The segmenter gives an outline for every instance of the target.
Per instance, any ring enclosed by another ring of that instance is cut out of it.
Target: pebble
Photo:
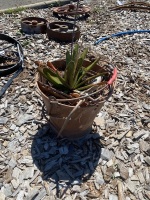
[[[80,192],[81,190],[80,186],[79,185],[75,185],[72,187],[72,191],[76,192]]]
[[[13,184],[14,189],[17,189],[19,185],[19,181],[14,179],[12,181],[11,179],[12,186]]]
[[[150,167],[150,157],[146,156],[148,157],[145,157],[145,161]]]
[[[147,133],[147,131],[143,130],[139,131],[138,131],[133,134],[134,139],[138,139],[142,137],[143,135]]]
[[[16,179],[16,181],[19,177],[19,173],[20,175],[21,171],[19,168],[15,167],[13,170],[12,177]]]
[[[129,176],[130,177],[134,176],[133,175],[133,168],[128,168]]]
[[[109,161],[113,156],[114,155],[112,151],[110,151],[107,149],[102,148],[101,153],[101,158],[105,160]]]
[[[114,165],[113,159],[109,160],[107,163],[107,167],[109,167],[113,165]]]
[[[145,191],[145,194],[148,199],[150,199],[150,191]]]
[[[119,172],[115,172],[114,175],[114,177],[120,177],[120,173]]]
[[[103,175],[98,173],[95,173],[96,179],[96,183],[100,184],[98,185],[103,185],[105,182],[103,178]]]
[[[8,118],[6,117],[0,117],[0,124],[6,124],[8,120]]]
[[[24,196],[25,192],[21,190],[17,196],[16,200],[23,200],[24,198]]]
[[[122,164],[119,164],[118,166],[120,173],[120,175],[123,180],[127,180],[129,176],[129,172],[127,168]]]
[[[5,184],[4,187],[4,194],[6,197],[10,197],[12,194],[12,189],[11,185],[7,184]]]
[[[143,103],[143,108],[147,110],[150,110],[150,105]]]
[[[139,142],[140,149],[143,153],[143,151],[146,152],[150,149],[150,146],[146,141],[142,140]]]
[[[130,191],[134,194],[136,190],[136,188],[139,184],[139,182],[137,181],[133,181],[130,180],[127,182],[127,186]]]
[[[28,179],[33,177],[34,173],[34,167],[30,167],[26,168],[23,172],[23,175],[24,179]]]
[[[115,171],[116,170],[112,167],[108,167],[110,168],[107,168],[105,173],[104,176],[104,180],[107,182],[109,182],[113,176]]]
[[[150,182],[150,174],[148,168],[145,168],[145,178],[148,185]]]
[[[26,133],[24,132],[28,129],[26,127],[22,126],[19,128],[19,131],[22,133]]]
[[[125,200],[131,200],[130,197],[126,197]]]
[[[22,114],[18,116],[18,119],[16,123],[19,127],[20,126],[27,122],[31,120],[33,120],[33,116],[28,114],[23,114],[22,116]]]
[[[35,200],[40,200],[46,195],[46,191],[44,187],[40,192],[39,190],[39,194],[35,197]]]
[[[145,182],[145,179],[142,172],[138,172],[137,175],[141,184]]]
[[[105,119],[102,117],[96,117],[94,121],[95,121],[96,124],[100,126],[103,131],[105,128]]]
[[[113,194],[109,194],[109,200],[118,200],[118,196]]]
[[[14,131],[16,129],[16,125],[14,124],[12,124],[10,128],[10,130]]]
[[[129,131],[126,135],[127,139],[128,138],[132,137],[133,133],[133,131]]]
[[[131,175],[131,180],[134,181],[138,181],[139,179],[137,175],[133,175],[132,177]]]
[[[0,200],[5,200],[6,196],[5,195],[1,190],[0,192]]]

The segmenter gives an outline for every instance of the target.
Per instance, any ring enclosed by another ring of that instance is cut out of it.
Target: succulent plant
[[[38,70],[41,75],[46,78],[49,83],[54,87],[54,88],[62,90],[61,89],[71,92],[75,90],[80,91],[86,90],[95,85],[102,84],[100,83],[94,82],[95,79],[100,76],[104,76],[106,74],[104,73],[95,73],[92,71],[93,67],[97,64],[100,59],[99,58],[97,59],[88,66],[87,67],[83,67],[83,63],[87,55],[88,51],[88,48],[84,49],[84,51],[80,53],[79,45],[77,44],[76,44],[71,55],[68,50],[66,53],[66,67],[63,74],[50,62],[47,62],[47,65],[43,65],[39,62],[35,62],[38,66]]]

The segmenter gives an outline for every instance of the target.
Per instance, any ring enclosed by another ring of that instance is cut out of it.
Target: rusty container
[[[67,124],[61,133],[61,137],[66,137],[72,139],[80,138],[87,134],[91,131],[93,122],[95,118],[100,111],[105,102],[108,97],[107,95],[106,98],[104,98],[98,97],[98,100],[94,103],[90,105],[82,105],[77,108],[70,117],[69,122],[68,120]],[[72,112],[75,107],[75,106],[65,104],[64,102],[59,102],[58,99],[53,99],[53,97],[49,97],[40,85],[41,84],[38,84],[38,88],[40,92],[47,110],[48,116],[49,114],[49,119],[52,129],[58,134],[65,122],[68,115]],[[65,60],[58,60],[51,63],[59,69],[62,69],[66,65]],[[94,69],[95,71],[100,72],[106,72],[105,70],[98,65],[96,65]],[[46,84],[46,79],[44,78],[39,74],[38,75],[38,80],[44,84]],[[83,64],[84,67],[90,64],[90,61],[85,60]],[[109,88],[112,91],[108,94],[111,95],[114,88],[113,85],[110,85]]]
[[[42,34],[40,33],[45,34],[46,32],[46,28],[47,20],[43,18],[35,17],[28,17],[21,20],[21,28],[24,33],[29,34]]]

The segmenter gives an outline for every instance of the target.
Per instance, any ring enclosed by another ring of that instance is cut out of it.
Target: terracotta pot
[[[95,118],[104,104],[106,100],[101,100],[99,99],[95,104],[89,105],[79,106],[72,115],[71,115],[69,120],[65,127],[61,133],[61,136],[66,137],[72,139],[79,138],[90,132],[92,127],[93,122]],[[38,84],[38,88],[40,92],[47,110],[47,112],[49,116],[50,123],[53,129],[58,134],[64,124],[66,119],[75,107],[75,106],[68,105],[62,102],[57,101],[57,99],[53,99],[52,97],[48,97],[42,87]],[[52,62],[54,66],[57,66],[57,68],[62,69],[65,67],[65,60],[59,60]],[[37,79],[41,82],[46,83],[46,81],[40,74]],[[105,71],[98,65],[96,65],[94,69],[96,71]],[[84,61],[83,66],[87,66],[91,62],[87,61]],[[111,93],[113,91],[113,87],[112,86],[112,90]]]

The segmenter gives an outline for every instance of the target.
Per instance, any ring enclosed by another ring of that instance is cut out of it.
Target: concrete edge
[[[11,10],[13,14],[13,11],[17,11],[20,7],[20,9],[30,9],[28,8],[35,9],[46,8],[52,5],[52,6],[57,5],[69,4],[70,2],[70,0],[48,0],[50,1],[40,2],[42,3],[37,3],[26,5],[18,6],[6,9],[2,9],[1,8],[0,13],[6,13],[10,11],[11,13]],[[77,0],[73,0],[74,2]]]

